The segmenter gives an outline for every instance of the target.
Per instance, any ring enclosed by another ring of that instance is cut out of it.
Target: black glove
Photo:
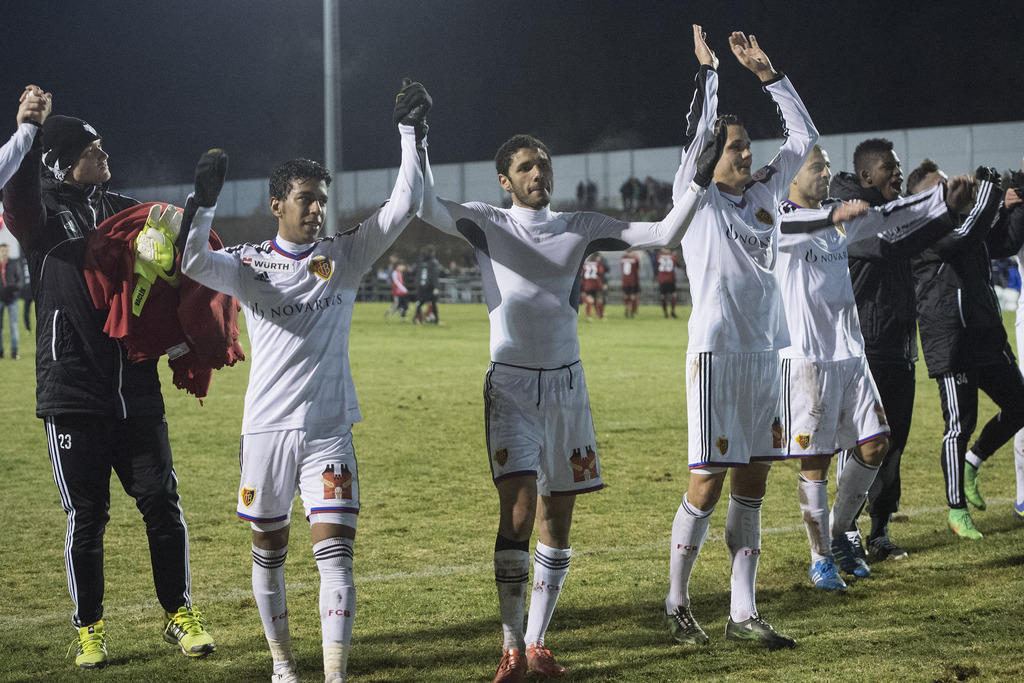
[[[1018,171],[1010,171],[1010,187],[1015,190],[1016,194],[1022,199],[1024,199],[1024,172]]]
[[[212,149],[202,155],[195,169],[195,202],[200,207],[211,207],[215,205],[224,183],[228,166],[228,156],[226,152],[220,149]]]
[[[978,181],[987,181],[992,183],[997,190],[1000,189],[1001,181],[1001,174],[993,167],[988,167],[980,166],[976,169],[975,176]]]
[[[720,158],[726,142],[728,125],[720,125],[718,131],[705,145],[697,157],[694,181],[700,186],[706,189],[710,185],[717,163]]]
[[[432,100],[429,94],[421,83],[415,82],[408,78],[403,78],[401,91],[396,95],[393,120],[397,124],[413,126],[416,130],[417,141],[423,140],[427,132],[426,117],[432,105]]]

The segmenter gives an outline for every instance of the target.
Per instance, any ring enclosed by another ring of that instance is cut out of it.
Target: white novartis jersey
[[[402,135],[402,165],[390,200],[355,229],[344,234],[320,239],[297,254],[281,248],[278,240],[234,246],[214,252],[207,247],[214,209],[200,209],[192,224],[182,260],[184,273],[202,284],[240,299],[245,310],[247,329],[253,352],[242,427],[242,434],[300,428],[312,434],[362,420],[348,361],[348,343],[353,306],[361,277],[398,236],[419,208],[422,193],[422,173],[417,157],[413,128],[399,125]]]
[[[777,279],[775,273],[778,249],[778,204],[788,193],[788,187],[816,142],[818,135],[806,109],[786,77],[764,86],[779,108],[786,128],[786,139],[778,154],[770,163],[753,174],[753,180],[739,197],[724,194],[713,183],[682,242],[693,307],[689,322],[689,353],[706,352],[755,353],[776,350],[790,344]],[[708,70],[704,86],[702,108],[713,122],[717,108],[717,73]]]
[[[894,244],[910,239],[917,230],[947,213],[942,187],[937,187],[869,210],[865,215],[836,226],[831,225],[830,214],[839,202],[828,202],[818,209],[807,209],[785,199],[780,205],[780,223],[778,276],[781,283],[786,318],[792,344],[779,352],[782,358],[804,358],[816,361],[836,361],[864,355],[864,344],[848,265],[847,244],[865,239],[877,239]]]
[[[21,123],[8,141],[0,147],[0,189],[4,186],[13,176],[20,166],[22,161],[32,145],[35,137],[40,128],[30,123]]]

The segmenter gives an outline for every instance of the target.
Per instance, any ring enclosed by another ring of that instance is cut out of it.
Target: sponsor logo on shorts
[[[340,499],[352,499],[352,474],[345,464],[341,464],[336,472],[334,463],[326,466],[321,478],[324,488],[323,496],[324,500]]]
[[[783,448],[783,431],[780,418],[776,416],[771,426],[772,442],[772,448]]]
[[[318,277],[326,281],[330,279],[333,273],[333,262],[325,256],[321,255],[317,255],[311,259],[309,266],[309,271]]]
[[[597,467],[596,453],[590,445],[585,447],[586,456],[584,456],[579,448],[573,450],[569,459],[571,467],[573,471],[573,478],[574,482],[581,482],[591,479],[596,479],[598,475]]]
[[[719,437],[716,441],[716,445],[721,455],[725,455],[727,453],[729,446],[729,442],[728,438],[724,437]]]
[[[503,466],[507,463],[509,455],[507,448],[502,448],[496,450],[493,455],[494,460],[499,466]]]
[[[240,497],[241,501],[245,507],[249,507],[253,503],[255,496],[255,490],[251,488],[242,488],[240,493]]]
[[[767,210],[763,208],[759,208],[755,215],[756,219],[760,222],[769,226],[774,225],[774,218],[772,214]]]
[[[810,444],[810,434],[806,433],[799,433],[794,439],[799,446],[803,449],[807,449]]]

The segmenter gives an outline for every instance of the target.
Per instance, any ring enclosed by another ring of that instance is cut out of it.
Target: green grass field
[[[659,309],[644,307],[636,320],[623,320],[621,307],[611,306],[607,323],[581,324],[580,333],[606,487],[577,501],[573,564],[546,642],[569,672],[567,681],[802,680],[1024,680],[1024,526],[1013,516],[1014,473],[1010,446],[995,454],[980,475],[989,510],[973,514],[986,538],[974,543],[959,541],[947,529],[939,451],[942,429],[937,390],[921,362],[914,427],[903,463],[903,509],[910,519],[892,526],[892,535],[912,553],[908,561],[875,565],[873,577],[853,583],[844,595],[822,594],[808,584],[808,546],[797,503],[795,462],[773,467],[763,510],[763,549],[758,580],[760,610],[781,629],[799,640],[796,650],[773,653],[742,647],[723,639],[729,600],[728,554],[723,539],[725,504],[720,505],[692,581],[693,612],[712,638],[710,647],[693,653],[672,644],[662,624],[671,522],[687,482],[683,360],[686,320],[664,320]],[[484,450],[482,385],[488,359],[486,309],[481,305],[442,305],[443,328],[384,322],[384,304],[357,305],[350,352],[365,421],[354,428],[363,502],[355,558],[358,610],[349,669],[352,681],[490,681],[500,657],[500,635],[491,561],[498,509]],[[112,663],[99,672],[77,672],[66,652],[73,636],[63,560],[65,521],[49,465],[41,420],[34,418],[33,335],[24,335],[21,361],[0,360],[3,494],[0,509],[4,537],[0,559],[0,681],[269,681],[271,663],[251,592],[249,528],[235,518],[238,436],[249,363],[218,372],[205,406],[174,389],[164,372],[168,422],[191,540],[193,596],[219,646],[206,660],[190,661],[161,640],[162,612],[156,600],[141,517],[114,479],[106,546],[105,620]],[[293,643],[303,680],[322,681],[316,571],[298,506],[287,565]],[[982,420],[993,414],[992,403],[982,399]]]

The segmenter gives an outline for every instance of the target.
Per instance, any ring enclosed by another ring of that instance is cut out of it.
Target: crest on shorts
[[[321,480],[324,487],[324,500],[339,499],[352,499],[352,475],[347,466],[343,464],[339,465],[337,471],[334,464],[328,464],[322,474]]]
[[[716,441],[716,446],[720,454],[724,456],[727,452],[729,447],[729,442],[728,438],[724,437],[719,437]]]
[[[772,448],[783,448],[783,431],[780,418],[776,416],[771,426],[772,442]]]
[[[769,226],[774,225],[774,218],[770,212],[763,208],[759,208],[755,215],[756,219],[760,222]]]
[[[577,448],[573,450],[569,459],[573,475],[574,482],[582,482],[588,479],[596,479],[598,475],[596,453],[590,445],[585,447],[585,455],[582,454],[581,449]]]
[[[240,498],[242,503],[245,507],[249,507],[253,503],[255,496],[255,490],[251,488],[242,488],[240,494]]]
[[[807,449],[810,444],[810,434],[801,432],[794,439],[799,446],[803,449]]]
[[[495,451],[493,455],[494,460],[499,466],[503,466],[507,463],[509,455],[507,448],[500,448]]]
[[[326,281],[330,279],[333,273],[333,262],[325,256],[321,255],[317,255],[311,259],[309,266],[309,271],[318,277]]]

